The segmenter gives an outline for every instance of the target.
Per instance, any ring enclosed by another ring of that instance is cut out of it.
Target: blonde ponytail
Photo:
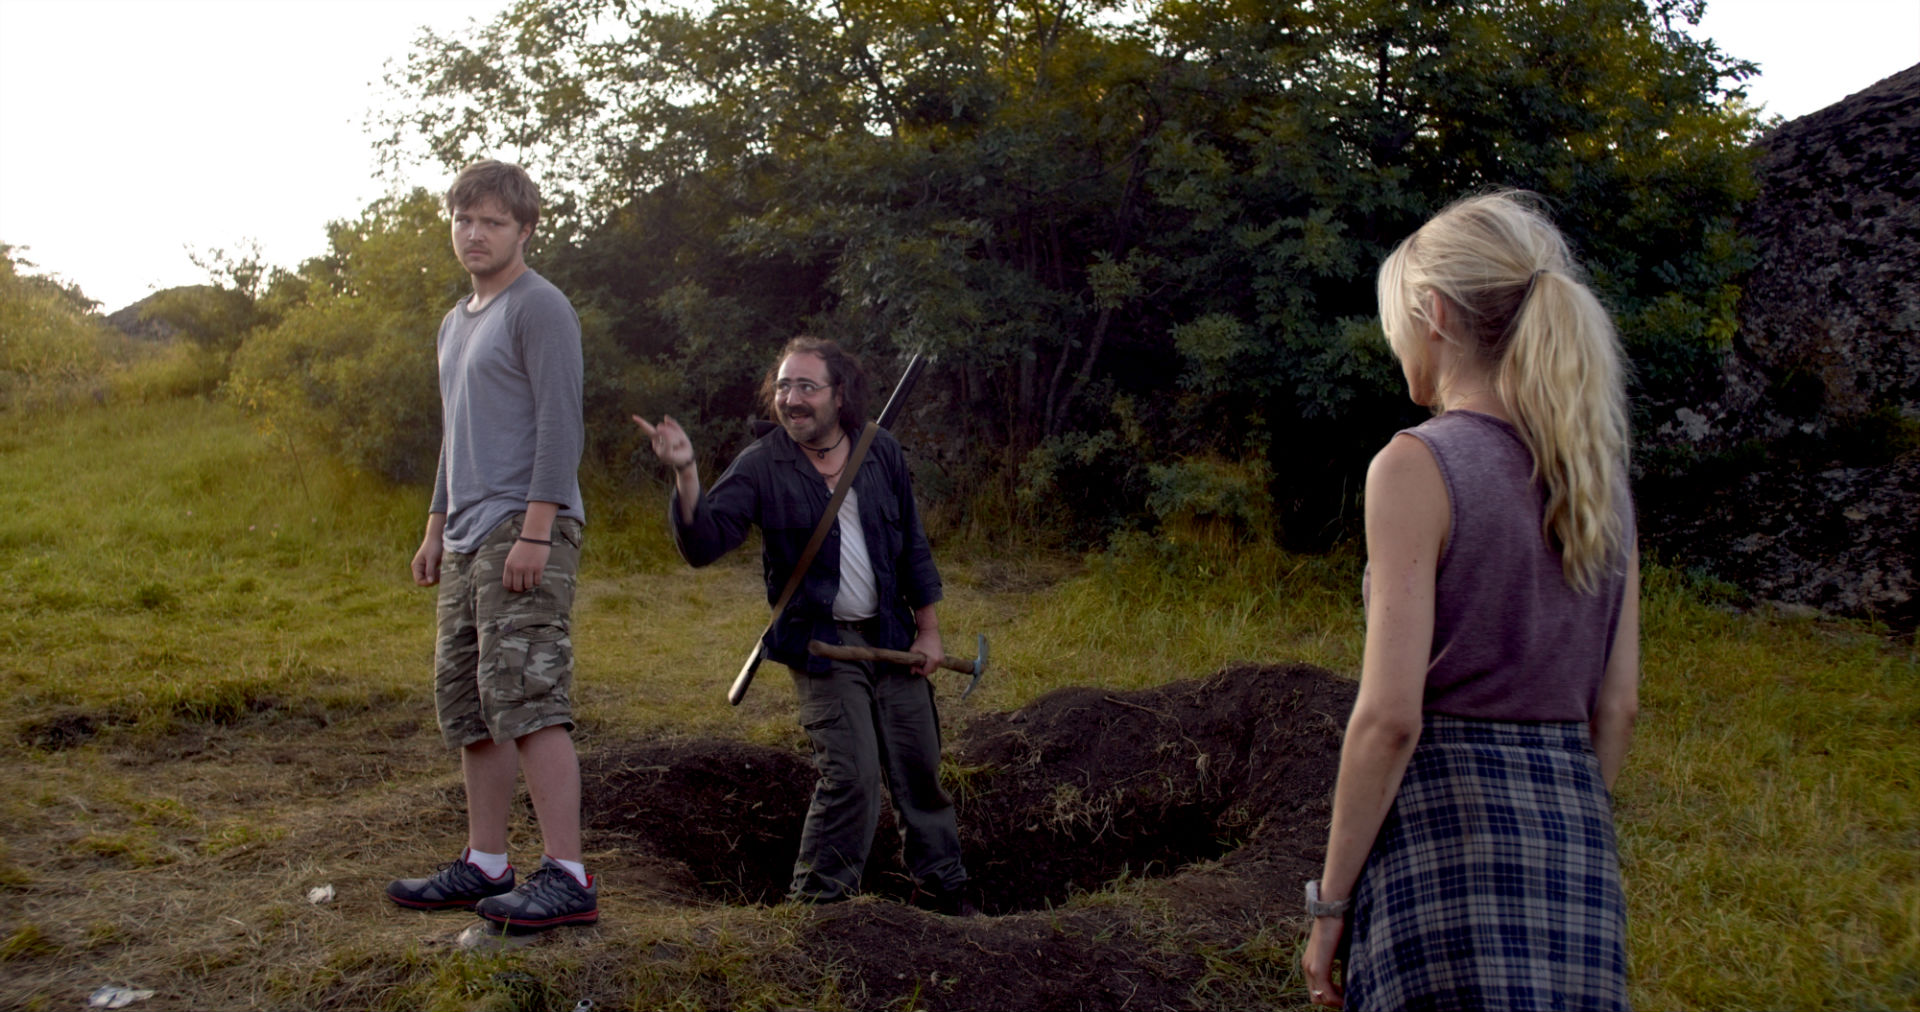
[[[1596,589],[1606,571],[1624,560],[1626,536],[1619,497],[1625,493],[1629,443],[1623,357],[1611,318],[1587,285],[1562,236],[1526,193],[1504,191],[1463,200],[1442,211],[1396,249],[1383,267],[1378,281],[1382,316],[1389,338],[1403,354],[1417,324],[1428,323],[1425,306],[1436,292],[1454,308],[1455,321],[1444,335],[1493,364],[1497,389],[1534,461],[1533,478],[1546,490],[1542,534],[1560,551],[1567,584],[1584,593]]]
[[[1560,547],[1567,582],[1584,593],[1595,589],[1606,569],[1623,555],[1624,530],[1616,498],[1623,491],[1628,449],[1628,429],[1622,358],[1610,317],[1587,286],[1550,268],[1536,278],[1533,293],[1521,306],[1497,375],[1497,386],[1534,458],[1534,478],[1547,490],[1542,532]]]

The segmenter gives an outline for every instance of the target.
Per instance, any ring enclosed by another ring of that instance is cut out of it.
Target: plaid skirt
[[[1625,906],[1609,799],[1585,724],[1534,724],[1476,721],[1430,714],[1397,795],[1355,889],[1345,976],[1346,1006],[1364,1012],[1393,1009],[1625,1010],[1626,998]]]

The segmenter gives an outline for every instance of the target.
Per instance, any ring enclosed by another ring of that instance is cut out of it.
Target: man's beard
[[[832,418],[822,418],[819,413],[810,409],[789,409],[780,418],[789,435],[797,442],[806,443],[810,442],[817,443],[826,438],[832,430],[833,422]]]

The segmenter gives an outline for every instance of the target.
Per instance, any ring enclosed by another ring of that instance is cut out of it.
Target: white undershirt
[[[873,571],[859,514],[857,493],[850,488],[840,506],[837,517],[841,534],[840,580],[832,611],[833,619],[837,621],[858,621],[871,618],[879,611]]]

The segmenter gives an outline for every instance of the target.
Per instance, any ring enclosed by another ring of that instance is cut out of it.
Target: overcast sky
[[[110,311],[161,288],[206,281],[186,251],[232,249],[256,240],[270,263],[289,268],[325,251],[325,223],[355,216],[383,191],[365,124],[386,62],[402,60],[422,24],[444,34],[507,8],[508,0],[0,0],[0,241],[21,248],[39,270],[76,283]],[[1920,61],[1920,0],[1711,0],[1701,32],[1730,54],[1759,62],[1763,74],[1748,86],[1755,101],[1790,119],[1817,110]],[[436,176],[410,180],[437,188],[446,182]]]

